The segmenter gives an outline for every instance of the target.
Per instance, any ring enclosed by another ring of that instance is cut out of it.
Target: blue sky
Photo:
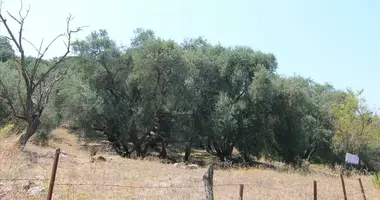
[[[65,19],[69,12],[75,17],[74,26],[85,25],[90,26],[85,31],[77,35],[81,39],[93,30],[106,29],[112,38],[119,43],[128,44],[133,34],[133,30],[139,27],[149,28],[155,31],[158,36],[180,42],[185,38],[203,36],[211,42],[228,46],[245,45],[264,52],[270,52],[275,54],[279,63],[278,73],[285,75],[291,75],[296,74],[311,78],[320,83],[329,82],[337,88],[344,89],[348,87],[355,90],[364,89],[364,95],[370,107],[380,107],[380,91],[376,89],[380,82],[378,64],[380,60],[380,1],[334,0],[335,1],[321,0],[310,1],[306,0],[237,0],[233,1],[213,0],[141,0],[137,1],[123,0],[110,0],[106,1],[92,0],[24,0],[26,5],[31,4],[31,11],[25,27],[25,37],[37,44],[43,38],[48,39],[65,30]],[[19,1],[13,0],[5,0],[2,10],[18,11]],[[59,55],[64,47],[62,43],[53,47],[48,56]],[[1,26],[0,34],[4,34],[5,30]],[[30,52],[32,48],[28,47]]]

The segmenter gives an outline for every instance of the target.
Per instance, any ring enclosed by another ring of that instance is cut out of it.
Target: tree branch
[[[72,33],[74,33],[78,32],[82,30],[82,27],[79,27],[74,30],[70,30],[70,23],[73,18],[70,14],[69,17],[67,19],[67,30],[66,34],[67,40],[67,46],[66,51],[62,57],[52,66],[44,73],[42,75],[35,85],[33,87],[33,91],[49,74],[49,73],[59,66],[59,64],[63,62],[66,58],[67,56],[70,52],[71,43],[71,39]],[[44,55],[49,48],[59,37],[64,36],[64,34],[60,34],[49,44],[43,53]]]
[[[56,83],[62,80],[67,74],[69,67],[66,67],[66,68],[63,74],[60,76],[56,78],[51,82],[49,87],[45,95],[45,103],[44,101],[45,106],[48,104],[49,100],[50,94]]]
[[[9,11],[7,11],[8,15],[17,22],[17,23],[21,25],[21,21],[20,21],[11,14],[10,15]]]
[[[22,45],[22,40],[21,42],[23,28],[24,22],[26,18],[28,15],[30,9],[27,9],[27,12],[25,16],[23,16],[21,15],[21,11],[23,8],[23,4],[21,0],[21,7],[19,11],[19,13],[20,19],[18,20],[12,15],[8,12],[8,13],[11,17],[13,19],[20,24],[18,41],[7,23],[7,21],[1,13],[0,11],[0,18],[6,29],[10,37],[11,41],[15,44],[17,48],[20,53],[20,62],[17,62],[20,64],[22,75],[25,81],[26,86],[28,87],[31,83],[31,82],[28,70],[26,66],[25,65],[25,58],[24,51]]]
[[[23,113],[25,113],[26,110],[24,102],[22,99],[20,84],[21,84],[21,80],[20,76],[21,78],[21,73],[18,67],[17,69],[19,73],[17,91],[18,89],[18,94],[20,103],[23,109]]]
[[[0,12],[0,18],[6,29],[10,36],[12,41],[13,41],[19,51],[20,47],[15,37],[9,27],[7,23],[7,21]]]
[[[37,50],[37,47],[31,42],[25,38],[22,39],[24,40],[30,44],[37,52],[38,53],[37,57],[38,57],[42,54],[40,50],[41,49],[41,45],[39,50],[38,48]],[[42,40],[41,44],[42,46],[43,38]]]

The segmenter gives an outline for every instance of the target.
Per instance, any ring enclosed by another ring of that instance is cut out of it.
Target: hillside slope
[[[207,169],[203,168],[193,170],[153,161],[143,160],[123,159],[111,153],[104,152],[98,153],[106,158],[107,162],[90,162],[90,152],[86,150],[81,150],[76,138],[64,129],[58,129],[54,131],[55,140],[51,141],[48,147],[39,147],[32,144],[28,144],[24,153],[16,151],[14,144],[17,139],[13,136],[0,138],[0,199],[46,199],[46,191],[32,198],[27,195],[28,188],[39,186],[47,189],[49,182],[55,149],[60,148],[64,153],[60,156],[54,193],[54,199],[87,199],[91,200],[116,199],[181,199],[198,200],[204,198],[204,189],[202,177]],[[238,199],[239,184],[245,184],[244,191],[244,199],[266,199],[270,200],[281,199],[298,200],[311,199],[313,195],[313,180],[318,180],[318,198],[323,199],[343,199],[340,179],[337,174],[325,175],[314,173],[307,175],[301,175],[297,173],[283,173],[267,170],[256,169],[242,170],[216,170],[214,176],[214,195],[217,200]],[[357,177],[345,178],[347,192],[350,199],[362,199]],[[368,199],[380,199],[380,193],[372,187],[370,177],[361,177]]]

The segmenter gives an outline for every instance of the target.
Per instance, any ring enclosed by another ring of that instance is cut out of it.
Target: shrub
[[[46,130],[42,131],[38,133],[37,134],[36,138],[34,142],[36,145],[41,146],[47,146],[50,139],[51,139],[51,135],[50,135],[49,131],[44,131]]]
[[[14,128],[14,124],[8,124],[3,127],[0,127],[0,136],[7,134]]]
[[[376,173],[372,175],[372,180],[373,184],[376,189],[380,189],[380,174],[378,173]]]

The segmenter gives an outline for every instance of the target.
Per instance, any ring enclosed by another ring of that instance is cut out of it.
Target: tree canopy
[[[29,58],[22,54],[20,58],[15,58],[7,40],[0,39],[5,44],[0,51],[0,58],[4,61],[0,65],[0,119],[10,117],[26,119],[28,137],[38,131],[51,129],[61,124],[71,122],[85,138],[105,136],[119,155],[125,157],[138,156],[143,157],[151,150],[158,150],[162,158],[168,158],[167,147],[175,147],[185,152],[184,160],[188,161],[192,148],[201,148],[216,156],[222,161],[231,160],[235,149],[246,163],[262,157],[270,158],[292,164],[297,164],[305,160],[316,163],[343,163],[345,152],[359,154],[365,164],[378,167],[380,140],[379,136],[380,126],[379,116],[365,105],[365,101],[361,96],[361,91],[339,90],[328,84],[321,84],[301,76],[283,77],[277,74],[278,63],[274,54],[258,51],[246,46],[230,47],[210,44],[205,38],[200,37],[186,40],[180,43],[158,37],[153,30],[139,28],[134,31],[135,36],[127,47],[120,47],[109,36],[106,30],[95,30],[83,40],[73,41],[67,48],[75,54],[66,61],[67,53],[58,60],[46,60],[41,57]],[[15,40],[18,51],[22,52],[19,42]]]

